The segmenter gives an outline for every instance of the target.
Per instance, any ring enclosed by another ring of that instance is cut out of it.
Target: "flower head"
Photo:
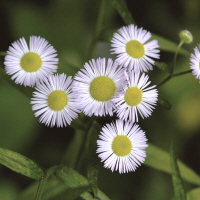
[[[141,76],[139,73],[135,73],[132,71],[130,71],[129,74],[126,74],[127,78],[127,82],[124,86],[123,89],[124,90],[117,93],[113,100],[116,105],[116,109],[117,115],[120,119],[127,120],[134,122],[138,122],[138,111],[142,118],[150,116],[156,104],[158,95],[157,89],[154,89],[156,85],[149,87],[147,87],[150,83],[148,75],[142,74]]]
[[[200,79],[200,45],[197,45],[194,49],[194,54],[191,54],[190,59],[190,67],[192,70],[193,75],[196,76],[196,79]]]
[[[76,118],[78,115],[79,110],[80,106],[78,102],[77,103],[76,95],[71,91],[72,85],[72,80],[71,76],[66,77],[65,73],[60,75],[56,74],[57,75],[52,75],[44,79],[44,81],[38,84],[36,88],[37,91],[33,93],[33,97],[31,102],[32,106],[32,110],[36,111],[35,115],[36,117],[40,115],[41,115],[39,120],[41,123],[45,123],[48,126],[53,126],[57,125],[57,127],[61,127],[66,126],[66,125],[71,123],[72,119]]]
[[[127,26],[125,26],[119,29],[117,34],[115,33],[111,41],[111,47],[112,45],[111,53],[113,54],[117,54],[117,58],[116,61],[121,65],[130,69],[132,69],[136,72],[145,72],[153,69],[152,65],[153,65],[155,61],[151,58],[159,58],[159,50],[157,49],[159,46],[157,40],[153,40],[149,42],[147,42],[151,37],[151,33],[141,28],[137,28],[137,26],[131,25]]]
[[[119,173],[126,173],[130,171],[135,171],[137,167],[141,165],[144,161],[146,156],[145,148],[149,145],[145,144],[147,140],[145,134],[138,125],[131,122],[125,122],[121,120],[116,120],[116,123],[106,124],[102,129],[100,137],[100,140],[97,140],[97,151],[98,155],[104,163],[104,168],[109,168],[113,171],[119,171]]]
[[[74,79],[75,79],[73,87],[74,91],[76,91],[79,97],[82,104],[82,109],[85,114],[89,116],[93,115],[98,116],[103,116],[108,114],[112,117],[114,106],[112,99],[116,92],[120,89],[122,84],[124,80],[124,69],[110,59],[106,62],[106,58],[100,59],[94,60],[93,58],[90,62],[85,64],[83,69],[79,71],[76,75]]]
[[[179,37],[182,42],[185,43],[189,44],[190,43],[193,41],[193,37],[191,33],[192,32],[190,32],[187,30],[183,30],[179,33]]]
[[[57,56],[56,51],[44,38],[42,38],[35,36],[31,36],[30,39],[29,44],[29,48],[24,38],[19,39],[19,40],[12,43],[12,46],[10,46],[6,56],[5,57],[5,69],[7,74],[12,75],[11,79],[15,80],[15,83],[23,84],[26,86],[33,86],[37,83],[42,80],[46,77],[52,74],[57,71],[58,58],[54,58]]]

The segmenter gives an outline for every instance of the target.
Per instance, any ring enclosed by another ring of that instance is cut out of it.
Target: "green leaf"
[[[77,188],[87,186],[91,186],[88,180],[84,177],[74,170],[70,168],[64,166],[59,168],[58,168],[56,172],[56,176],[63,180],[65,184],[69,186],[71,188]],[[92,200],[94,199],[90,192],[84,192],[80,195],[83,199],[88,200]],[[102,200],[109,200],[109,198],[102,192],[98,189],[96,198],[98,199],[99,198]]]
[[[171,74],[172,68],[172,67],[163,62],[158,62],[157,60],[154,64],[154,65],[163,71],[168,73]]]
[[[57,176],[63,180],[69,187],[74,188],[82,186],[86,186],[90,184],[89,183],[87,179],[74,170],[70,168],[65,166],[60,166],[62,167],[58,167],[56,171],[56,176]]]
[[[158,100],[158,104],[164,108],[168,110],[171,110],[172,108],[171,102],[170,104],[166,99],[165,99],[159,95]]]
[[[52,166],[54,167],[49,168],[46,172],[44,177],[40,180],[36,195],[36,199],[35,197],[36,200],[40,200],[42,196],[43,192],[43,190],[50,175],[54,173],[57,168],[57,166]]]
[[[186,196],[185,191],[183,184],[182,179],[180,175],[179,168],[177,163],[177,159],[174,153],[173,144],[171,144],[170,153],[170,158],[172,174],[172,179],[174,188],[175,198],[177,200],[186,200]]]
[[[44,175],[44,170],[40,167],[35,162],[28,158],[20,154],[7,149],[0,148],[0,163],[12,170],[23,175],[36,180],[40,180]]]
[[[144,164],[153,168],[170,174],[172,173],[170,165],[170,154],[165,151],[151,144],[149,144],[148,148],[147,146],[146,152],[147,156],[145,161]],[[178,161],[178,164],[181,176],[184,180],[191,183],[196,185],[200,185],[200,176],[197,174],[190,168],[180,161]]]
[[[134,20],[129,10],[128,9],[127,4],[126,6],[126,1],[124,0],[108,0],[111,4],[114,9],[116,9],[119,14],[127,25],[131,24],[135,24]]]
[[[86,186],[82,186],[74,188],[70,188],[64,191],[57,195],[50,198],[47,199],[49,200],[61,199],[63,198],[69,200],[73,200],[78,197],[80,196],[80,194],[90,189],[90,185]]]
[[[176,52],[177,48],[178,48],[178,44],[175,43],[156,34],[152,34],[151,40],[154,39],[158,40],[159,45],[161,50],[169,52],[174,52],[172,53]],[[188,51],[182,48],[180,48],[179,51],[179,53],[184,55],[188,56],[191,54]]]
[[[187,193],[187,200],[199,200],[200,198],[200,187],[193,189],[188,192]]]
[[[69,189],[69,186],[65,185],[61,180],[54,176],[50,176],[50,177],[47,181],[44,188],[42,196],[42,200],[46,200],[50,198],[54,197],[66,190]],[[34,182],[34,183],[30,185],[22,191],[18,195],[16,200],[31,200],[35,199],[35,194],[37,190],[38,184],[38,182]]]

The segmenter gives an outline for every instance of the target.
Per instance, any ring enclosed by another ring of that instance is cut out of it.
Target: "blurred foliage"
[[[53,45],[58,52],[59,62],[59,68],[58,73],[65,73],[73,76],[86,61],[88,51],[94,28],[98,7],[100,0],[72,0],[28,0],[10,1],[2,0],[0,4],[1,28],[1,40],[0,51],[7,51],[11,43],[21,37],[28,39],[32,35],[44,37]],[[29,95],[24,95],[25,88],[21,92],[18,86],[14,87],[11,81],[6,81],[0,77],[0,147],[16,151],[34,160],[41,166],[47,168],[60,163],[62,159],[73,164],[73,158],[65,158],[70,141],[84,133],[78,130],[75,136],[72,128],[48,128],[38,122],[31,109]],[[159,94],[173,105],[173,109],[169,111],[157,106],[151,117],[140,121],[140,125],[147,135],[148,140],[157,146],[169,152],[170,142],[173,138],[177,156],[200,175],[200,169],[198,165],[200,161],[199,132],[200,128],[199,83],[191,73],[172,79],[159,89]],[[126,0],[127,6],[137,25],[178,44],[179,40],[178,34],[180,30],[187,29],[193,34],[194,40],[192,44],[183,46],[190,54],[200,40],[199,11],[200,2],[196,0],[175,1],[171,0],[139,1]],[[121,174],[104,168],[100,162],[98,181],[98,188],[104,192],[109,198],[117,200],[126,199],[138,200],[142,199],[157,200],[170,200],[173,196],[173,188],[171,176],[143,165],[135,173]],[[15,195],[22,191],[32,181],[25,177],[19,175],[0,165],[0,200],[14,200]],[[106,7],[102,30],[116,30],[126,24],[109,3]],[[96,57],[110,57],[110,44],[104,40],[99,43],[97,47]],[[149,72],[152,83],[158,85],[168,74],[155,67],[153,71]],[[189,69],[189,56],[178,55],[176,72],[184,71]],[[173,63],[173,53],[161,51],[161,57],[159,61],[169,65]],[[199,193],[199,188],[195,189],[193,185],[185,184],[187,191],[192,190],[187,194],[192,199],[192,194],[196,198]],[[0,56],[0,67],[3,68],[3,57]],[[107,117],[102,121],[108,121]]]

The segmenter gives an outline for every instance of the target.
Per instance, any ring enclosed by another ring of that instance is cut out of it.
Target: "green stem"
[[[79,157],[78,161],[77,159],[76,168],[77,170],[81,170],[81,169],[83,162],[86,158],[85,154],[86,152],[84,151],[88,148],[86,148],[88,144],[88,137],[90,137],[89,132],[90,129],[94,121],[96,121],[97,117],[95,116],[93,116],[88,123],[88,124],[84,131],[85,136],[83,140],[82,146],[81,147],[81,151],[79,153],[78,159]]]
[[[41,199],[44,187],[47,180],[52,173],[54,173],[57,168],[57,166],[53,166],[55,167],[51,167],[51,168],[47,170],[46,175],[40,180],[38,188],[36,193],[35,200],[40,200]]]
[[[159,88],[165,84],[167,82],[173,78],[179,76],[193,72],[191,71],[193,70],[189,70],[185,71],[178,73],[171,75],[173,76],[170,75],[166,78],[160,83],[157,85],[157,88]]]
[[[193,71],[191,69],[189,70],[178,73],[174,74],[173,77],[179,76],[190,73]]]
[[[95,54],[97,46],[97,42],[99,35],[100,32],[102,27],[103,21],[104,13],[106,9],[106,2],[105,0],[101,0],[101,4],[100,2],[97,18],[96,21],[96,25],[94,30],[92,39],[90,45],[89,49],[88,58],[87,60],[89,60],[95,57]]]
[[[174,76],[173,75],[174,69],[176,66],[176,61],[178,52],[184,42],[181,40],[176,50],[174,57],[174,64],[170,74],[170,77]]]

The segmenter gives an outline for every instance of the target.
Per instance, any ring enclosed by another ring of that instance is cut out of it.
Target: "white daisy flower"
[[[134,73],[134,71],[130,71],[129,74],[125,73],[125,74],[127,78],[127,84],[124,85],[123,91],[117,93],[113,100],[116,105],[116,111],[117,115],[120,119],[127,120],[134,122],[138,122],[138,111],[142,118],[149,117],[151,114],[157,102],[158,98],[158,93],[157,89],[152,89],[156,87],[157,86],[146,87],[152,82],[148,81],[149,77],[143,73],[140,77],[140,73]]]
[[[200,79],[200,45],[197,45],[194,49],[194,54],[191,54],[190,59],[190,67],[192,70],[193,75],[196,76],[196,79]]]
[[[138,125],[131,122],[125,122],[121,120],[116,120],[116,123],[106,124],[102,129],[100,137],[100,140],[97,140],[97,151],[98,155],[104,163],[104,168],[109,168],[113,171],[119,171],[119,173],[126,173],[131,171],[135,171],[137,167],[141,165],[145,160],[146,154],[145,149],[148,145],[146,143],[147,140],[145,134]]]
[[[68,125],[66,124],[70,125],[71,121],[78,116],[80,106],[78,102],[77,101],[76,95],[72,90],[72,78],[73,77],[69,76],[67,78],[65,74],[59,74],[61,75],[55,74],[57,75],[52,75],[44,79],[44,81],[40,83],[35,87],[37,91],[33,93],[33,97],[31,103],[32,105],[33,103],[32,110],[37,112],[34,113],[36,117],[40,116],[39,122],[44,123],[44,124],[51,127],[57,125],[57,127],[62,127]]]
[[[121,65],[130,69],[131,70],[132,69],[136,72],[145,72],[153,69],[152,65],[156,62],[151,58],[159,58],[159,52],[161,52],[157,49],[159,46],[157,40],[154,40],[147,42],[151,37],[151,33],[141,28],[137,28],[137,26],[131,25],[128,26],[125,26],[119,29],[117,34],[115,33],[111,41],[111,47],[112,45],[111,53],[113,54],[117,54],[117,58],[116,61]]]
[[[5,57],[5,69],[7,74],[12,75],[11,79],[16,81],[15,82],[15,83],[27,86],[33,86],[39,82],[39,81],[52,74],[57,71],[58,58],[54,58],[57,56],[56,51],[44,38],[41,38],[36,36],[32,36],[30,37],[29,48],[24,38],[19,39],[19,40],[14,42],[9,48]]]
[[[115,106],[111,100],[115,93],[121,89],[121,85],[125,80],[124,73],[124,69],[117,64],[117,63],[112,61],[112,59],[108,59],[107,64],[105,58],[101,59],[100,58],[96,60],[92,59],[89,63],[85,63],[84,68],[82,69],[76,74],[73,88],[79,96],[82,103],[82,109],[85,115],[92,116],[90,115],[100,116],[104,116],[108,114],[112,117],[114,106]]]

